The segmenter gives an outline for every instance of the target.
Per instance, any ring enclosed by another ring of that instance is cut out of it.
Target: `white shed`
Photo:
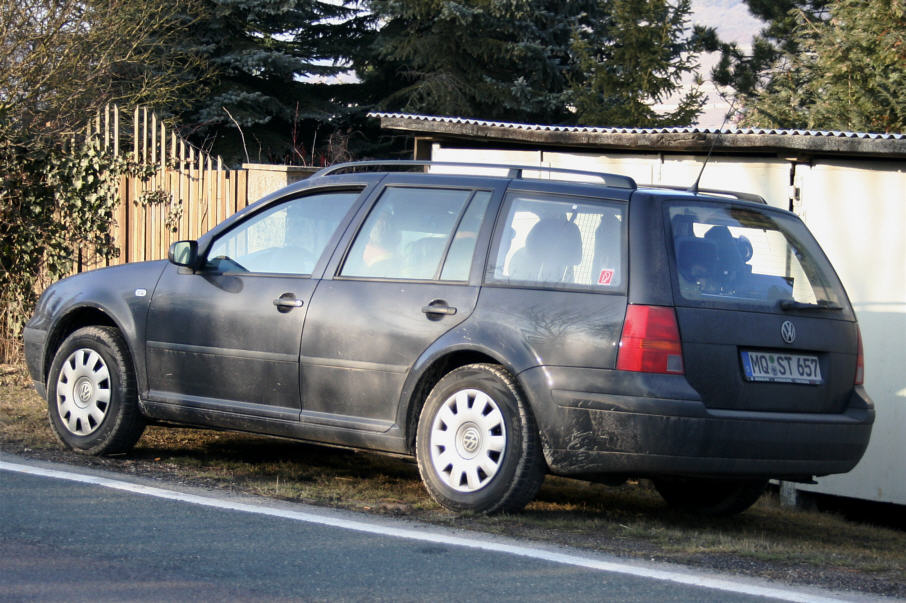
[[[865,385],[876,406],[876,420],[867,452],[855,469],[847,474],[818,478],[818,485],[794,485],[798,489],[882,502],[906,505],[906,373],[906,135],[788,130],[671,128],[640,129],[529,125],[454,118],[378,113],[383,128],[413,135],[416,159],[532,165],[612,172],[628,175],[641,183],[691,185],[713,146],[713,154],[699,186],[760,194],[772,205],[794,211],[803,218],[829,256],[843,282],[856,311],[862,332],[866,367]]]

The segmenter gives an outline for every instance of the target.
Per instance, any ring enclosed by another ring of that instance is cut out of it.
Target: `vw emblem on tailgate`
[[[791,321],[787,320],[782,323],[781,328],[781,336],[784,342],[788,344],[792,344],[796,338],[796,331],[795,327]]]

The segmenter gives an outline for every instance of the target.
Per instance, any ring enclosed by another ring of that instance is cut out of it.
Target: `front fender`
[[[81,273],[54,283],[42,294],[32,318],[26,326],[28,333],[26,345],[40,346],[40,353],[28,353],[31,374],[43,382],[56,349],[64,338],[75,329],[107,320],[119,329],[131,353],[140,392],[144,391],[146,382],[144,352],[143,344],[148,310],[153,292],[167,261],[156,261],[117,266]]]

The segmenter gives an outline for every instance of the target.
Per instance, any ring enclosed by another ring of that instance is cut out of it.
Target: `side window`
[[[521,195],[513,195],[509,199],[507,216],[495,247],[496,260],[489,269],[491,281],[518,284],[548,286],[586,287],[603,290],[612,290],[623,286],[625,258],[625,204],[576,199]]]
[[[310,274],[340,222],[359,196],[358,192],[345,191],[341,192],[327,192],[297,198],[264,211],[247,220],[214,241],[208,254],[208,266],[212,269],[224,272],[242,272],[288,274]]]
[[[341,276],[398,279],[432,280],[438,278],[442,261],[449,246],[451,259],[444,268],[444,279],[466,281],[475,243],[475,236],[491,193],[468,190],[392,187],[385,190],[373,208],[354,241],[341,272]],[[476,202],[468,204],[474,195]],[[471,208],[466,213],[467,203]]]

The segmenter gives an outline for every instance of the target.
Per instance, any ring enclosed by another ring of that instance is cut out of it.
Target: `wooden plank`
[[[235,171],[237,178],[236,177],[237,185],[236,189],[237,199],[237,208],[242,209],[248,206],[248,175],[247,170],[243,169]]]
[[[152,259],[151,255],[151,251],[153,247],[153,214],[151,205],[146,204],[143,209],[143,221],[144,243],[142,255],[142,260],[148,260]]]
[[[194,148],[189,145],[188,152],[188,168],[187,172],[188,176],[188,212],[189,216],[187,236],[191,239],[197,239],[199,235],[198,230],[198,203],[195,181]]]
[[[127,217],[125,200],[127,183],[127,176],[123,175],[118,178],[118,200],[114,214],[113,238],[115,247],[118,251],[118,256],[112,260],[114,264],[123,264],[126,260],[127,248]]]
[[[179,177],[178,188],[178,198],[183,202],[183,214],[179,236],[180,239],[190,239],[189,220],[189,206],[187,200],[188,184],[185,171],[186,153],[186,148],[185,141],[180,138],[179,145],[179,150],[178,173]]]
[[[170,150],[168,164],[166,172],[168,175],[168,194],[170,195],[173,210],[178,210],[180,199],[176,194],[179,184],[179,180],[178,175],[175,169],[177,158],[177,137],[174,129],[171,134]],[[178,233],[179,222],[177,221],[172,228],[168,228],[168,246],[177,240],[179,240]]]
[[[134,111],[133,124],[133,161],[138,164],[139,160],[139,109],[137,106]]]
[[[118,105],[114,104],[113,107],[113,155],[118,158],[120,154],[120,127],[119,122],[120,118]]]
[[[219,157],[218,157],[216,170],[217,178],[217,191],[218,203],[221,208],[223,219],[224,220],[230,216],[229,207],[225,193],[224,178],[223,180],[224,172],[223,167]]]
[[[166,144],[167,140],[165,124],[159,120],[160,132],[160,136],[158,141],[159,147],[159,152],[155,158],[157,165],[157,175],[158,189],[167,192],[166,179]],[[161,259],[166,257],[166,250],[168,245],[167,240],[166,218],[168,210],[168,204],[162,202],[158,207],[157,215],[158,219],[157,231],[159,236],[159,242],[156,252],[156,259]]]
[[[104,131],[103,148],[105,152],[109,149],[110,145],[110,129],[111,125],[110,120],[110,105],[106,103],[104,111]]]
[[[134,262],[138,261],[138,242],[139,234],[138,225],[140,218],[134,201],[136,196],[137,186],[136,178],[131,175],[128,179],[128,186],[126,199],[127,211],[129,215],[128,221],[129,225],[129,232],[128,236],[129,240],[129,249],[128,262]]]
[[[134,176],[128,177],[128,187],[126,201],[129,214],[129,253],[128,262],[134,262],[138,261],[138,225],[140,218],[134,202],[138,185],[137,180]]]
[[[141,163],[147,163],[148,157],[148,108],[143,106],[143,128],[141,138],[142,152]]]
[[[210,174],[210,182],[211,200],[214,214],[213,223],[215,226],[223,221],[225,213],[219,189],[220,180],[220,176],[215,159],[209,155],[208,158],[208,163]]]
[[[198,235],[199,237],[208,230],[208,221],[209,217],[208,206],[208,200],[205,193],[205,179],[203,158],[201,152],[198,151],[197,160],[198,158],[198,171],[197,169],[198,178],[196,182],[200,216],[199,217],[199,228]]]
[[[122,230],[124,238],[123,243],[124,255],[123,262],[127,263],[132,261],[133,227],[134,214],[131,201],[130,190],[133,186],[132,177],[126,176],[124,179],[124,185],[123,192],[121,197],[124,217],[124,221]]]
[[[204,182],[204,191],[208,212],[208,228],[210,229],[218,223],[217,219],[218,215],[214,183],[214,172],[210,157],[206,152],[204,155],[204,169],[205,173]]]
[[[158,154],[157,117],[156,113],[151,112],[150,127],[150,139],[149,154],[146,158],[146,162],[155,170],[149,182],[148,192],[153,194],[157,191],[159,178],[156,168]],[[157,259],[159,246],[160,246],[159,237],[160,209],[159,205],[149,204],[150,214],[150,220],[148,225],[150,233],[150,246],[148,250],[148,259]]]
[[[165,218],[163,226],[163,250],[162,257],[166,257],[170,245],[173,241],[173,234],[169,225],[169,218],[172,206],[171,201],[168,200],[165,210]],[[173,179],[171,170],[165,169],[162,174],[164,185],[164,189],[169,200],[172,199]]]

